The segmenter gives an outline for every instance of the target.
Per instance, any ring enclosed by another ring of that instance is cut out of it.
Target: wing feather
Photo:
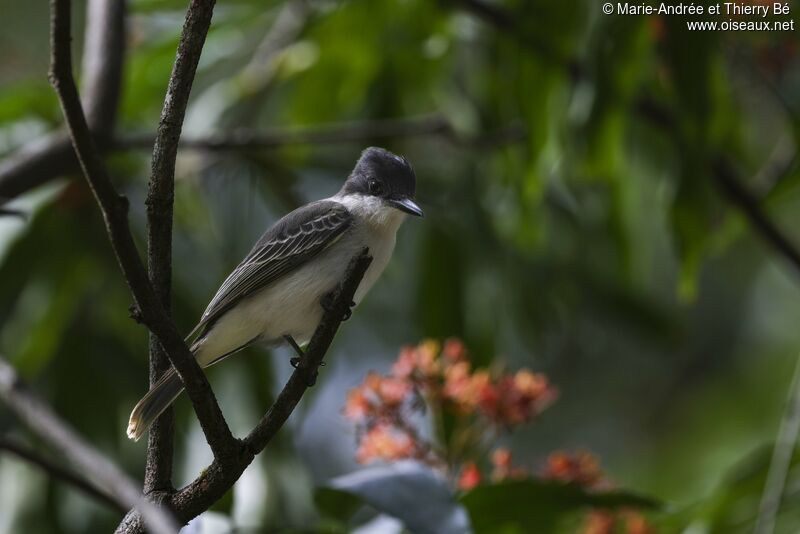
[[[246,257],[233,271],[222,284],[204,312],[200,322],[192,332],[202,331],[201,336],[226,312],[242,299],[290,272],[324,250],[338,239],[351,225],[352,217],[347,209],[336,201],[319,201],[303,207],[287,215],[266,232]]]

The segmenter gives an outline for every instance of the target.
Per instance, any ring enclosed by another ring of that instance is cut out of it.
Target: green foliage
[[[325,487],[320,487],[315,490],[314,495],[315,504],[322,517],[339,523],[343,526],[346,526],[355,513],[363,506],[363,502],[356,496],[351,493],[333,488]]]
[[[510,16],[498,26],[455,1],[416,0],[307,2],[287,40],[266,40],[288,3],[238,0],[218,4],[192,95],[185,134],[193,137],[245,128],[255,131],[435,114],[451,123],[455,134],[208,152],[181,151],[177,169],[173,310],[180,329],[188,333],[219,283],[268,224],[297,204],[335,192],[363,146],[379,144],[406,155],[414,165],[426,219],[405,224],[386,273],[340,334],[316,389],[250,474],[216,509],[234,528],[256,525],[275,531],[343,531],[365,519],[352,496],[324,488],[311,503],[312,485],[352,470],[352,437],[339,425],[345,393],[370,368],[382,369],[402,345],[427,336],[463,336],[478,364],[496,368],[528,367],[546,372],[561,391],[559,402],[530,430],[507,443],[522,463],[537,467],[549,450],[578,447],[595,449],[620,487],[650,493],[672,505],[648,512],[667,534],[699,525],[716,534],[749,531],[767,468],[765,454],[740,464],[751,450],[772,441],[800,339],[797,280],[713,186],[711,164],[720,155],[734,164],[775,222],[797,242],[800,173],[796,33],[688,32],[685,17],[603,16],[593,0],[483,2]],[[143,472],[144,444],[129,444],[123,434],[129,409],[146,387],[146,332],[128,318],[129,294],[120,276],[91,196],[81,181],[67,176],[44,201],[24,197],[18,204],[31,214],[25,221],[0,217],[0,354],[10,359],[60,414],[137,478]],[[0,152],[24,148],[62,119],[47,80],[47,8],[0,0],[0,44],[6,52],[0,66]],[[129,35],[119,133],[153,133],[157,125],[187,1],[130,1]],[[110,532],[118,519],[32,471],[18,477],[19,464],[0,456],[0,506],[13,532]],[[477,489],[462,498],[477,529],[563,527],[599,498],[568,486],[518,483]],[[242,434],[265,412],[288,369],[287,358],[254,350],[208,373],[237,434]],[[145,243],[144,202],[148,152],[131,150],[109,158],[114,179],[131,199],[131,219],[138,243]],[[177,403],[176,486],[188,480],[209,461],[187,402]],[[795,532],[800,524],[794,494],[786,494],[779,532]],[[75,4],[75,58],[79,65],[84,2]],[[8,412],[0,407],[0,429],[29,437]],[[6,499],[8,480],[28,499],[21,504]],[[636,505],[636,496],[621,492],[612,504]]]
[[[460,501],[468,510],[475,534],[501,532],[509,534],[535,532],[543,534],[563,532],[563,527],[570,524],[577,512],[586,512],[589,508],[612,509],[620,508],[651,509],[658,507],[656,501],[646,497],[619,491],[590,492],[574,484],[531,480],[519,480],[493,485],[479,486],[462,496]]]

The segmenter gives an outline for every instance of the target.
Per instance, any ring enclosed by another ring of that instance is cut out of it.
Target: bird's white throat
[[[381,233],[385,232],[395,234],[406,217],[406,214],[395,208],[386,204],[383,200],[377,197],[359,194],[348,194],[346,195],[337,195],[329,199],[343,204],[350,211],[352,215],[373,228],[373,230]]]

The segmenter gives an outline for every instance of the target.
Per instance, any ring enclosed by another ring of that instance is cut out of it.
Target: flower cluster
[[[596,457],[587,452],[569,453],[559,451],[549,455],[543,474],[545,479],[574,483],[589,489],[599,489],[604,484],[603,475]]]
[[[591,490],[607,489],[613,486],[604,475],[599,465],[598,459],[588,452],[580,452],[572,454],[563,452],[556,452],[549,456],[543,474],[543,478],[579,484],[583,488]],[[654,530],[644,516],[634,510],[626,509],[612,511],[610,510],[594,509],[587,514],[580,534],[613,534],[617,533],[632,534],[654,534]]]
[[[512,373],[495,374],[483,369],[473,369],[464,344],[458,339],[448,339],[442,344],[429,340],[418,345],[403,348],[389,375],[369,373],[362,384],[352,389],[348,394],[344,410],[345,416],[358,424],[360,429],[357,460],[364,463],[376,460],[393,461],[410,458],[425,461],[433,465],[444,464],[445,460],[440,453],[434,453],[435,447],[421,439],[411,421],[413,412],[420,412],[429,404],[436,413],[443,412],[462,421],[478,419],[492,427],[507,430],[533,419],[555,399],[556,392],[545,376],[525,369]]]
[[[540,473],[532,473],[523,467],[514,465],[511,452],[505,448],[492,448],[499,432],[506,432],[532,420],[554,401],[558,393],[544,375],[524,369],[511,373],[494,373],[489,370],[473,368],[464,344],[458,339],[448,339],[443,344],[429,340],[418,345],[403,348],[387,376],[370,372],[361,384],[349,391],[344,409],[345,416],[357,424],[359,440],[356,458],[361,463],[413,459],[424,462],[448,475],[459,490],[468,491],[481,484],[533,477],[576,484],[588,490],[610,489],[612,485],[603,474],[596,458],[587,452],[572,453],[558,452],[551,454]],[[642,515],[633,510],[598,510],[588,512],[581,534],[650,534],[654,532]],[[417,428],[422,420],[417,416],[425,411],[430,415],[431,431],[421,434]],[[490,467],[482,472],[481,465]]]
[[[605,510],[593,510],[588,513],[580,534],[614,534],[618,533],[631,534],[655,534],[655,530],[643,515],[633,510],[624,509],[616,512]]]
[[[491,453],[490,458],[492,469],[488,480],[494,482],[501,482],[506,480],[519,479],[525,478],[531,476],[525,468],[513,465],[512,459],[512,455],[509,449],[501,447],[496,449]],[[484,477],[477,465],[473,460],[464,464],[457,481],[457,487],[462,490],[467,491],[475,487],[484,481]]]

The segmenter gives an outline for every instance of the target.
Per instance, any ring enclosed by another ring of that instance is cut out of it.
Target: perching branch
[[[210,25],[215,1],[195,1],[189,6],[179,42],[176,58],[169,81],[153,151],[147,199],[148,241],[148,269],[152,285],[166,314],[170,313],[174,179],[175,165],[179,140],[190,94],[200,56]],[[174,443],[173,436],[174,412],[170,406],[155,422],[149,431],[145,477],[145,493],[156,491],[173,491],[171,480]],[[152,387],[169,368],[170,362],[157,337],[150,334],[149,382]],[[223,438],[229,442],[229,434]]]
[[[60,481],[79,490],[91,498],[123,514],[127,509],[107,493],[103,491],[76,474],[27,447],[15,441],[4,436],[0,436],[0,451],[5,451],[29,463],[38,467],[54,480]]]
[[[242,454],[237,457],[216,458],[196,479],[173,495],[167,503],[181,522],[187,522],[206,510],[229,490],[252,461],[255,455],[262,451],[286,421],[313,380],[336,333],[350,306],[357,288],[372,260],[365,248],[361,254],[353,258],[347,269],[344,280],[335,291],[331,306],[325,311],[301,361],[271,407],[244,441],[245,446]],[[142,533],[144,527],[140,513],[134,510],[129,513],[117,529],[117,534],[127,534]]]
[[[90,129],[103,150],[110,138],[115,125],[119,100],[126,40],[125,24],[126,0],[90,0],[87,4],[83,59],[82,63],[84,104]],[[0,198],[4,202],[54,179],[80,170],[67,132],[63,130],[51,133],[20,148],[0,162]]]
[[[344,281],[335,293],[332,306],[325,312],[310,344],[306,355],[271,408],[243,443],[234,439],[220,411],[207,380],[164,310],[158,296],[151,285],[132,238],[127,219],[127,201],[116,192],[101,161],[88,129],[72,76],[70,49],[70,0],[51,0],[52,15],[51,40],[51,82],[58,95],[81,168],[102,210],[111,242],[121,268],[135,299],[137,316],[158,338],[183,381],[214,455],[213,463],[193,482],[173,495],[162,495],[162,502],[175,512],[183,523],[206,510],[232,486],[257,453],[261,451],[284,423],[313,379],[371,260],[366,250],[351,262]],[[143,532],[145,518],[138,509],[133,509],[118,528],[118,532]],[[203,17],[193,9],[202,9],[197,1],[193,1],[187,14],[187,26],[197,23]]]
[[[182,380],[215,457],[223,457],[236,454],[241,447],[231,434],[205,376],[169,317],[165,312],[151,284],[133,240],[127,217],[128,201],[116,192],[92,139],[81,105],[72,74],[70,46],[70,0],[51,0],[51,82],[58,96],[81,168],[103,213],[110,240],[127,283],[135,300],[137,317],[157,336]]]
[[[0,398],[19,418],[32,431],[61,453],[81,472],[106,492],[119,507],[127,508],[134,507],[144,516],[144,520],[152,531],[162,534],[172,534],[177,532],[177,526],[172,518],[162,510],[143,499],[137,485],[131,480],[113,463],[95,449],[55,415],[46,404],[37,397],[21,380],[12,366],[0,357]]]

